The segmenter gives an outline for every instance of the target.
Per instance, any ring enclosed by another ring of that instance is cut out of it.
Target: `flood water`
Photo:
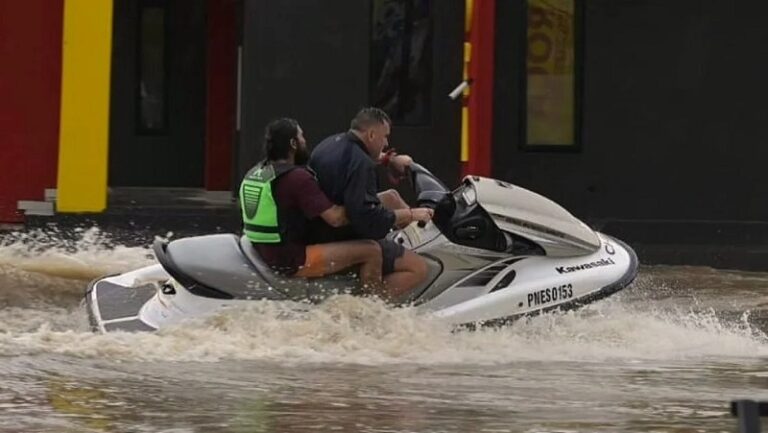
[[[341,296],[296,315],[288,304],[255,302],[252,306],[154,334],[92,335],[80,300],[89,279],[153,262],[149,248],[114,245],[106,233],[88,230],[65,242],[55,233],[4,234],[0,242],[0,432],[412,432],[733,432],[737,423],[728,413],[730,400],[742,398],[768,400],[768,274],[685,267],[643,267],[635,284],[610,298],[574,312],[545,315],[521,321],[507,328],[458,333],[410,308],[391,308],[377,301]]]

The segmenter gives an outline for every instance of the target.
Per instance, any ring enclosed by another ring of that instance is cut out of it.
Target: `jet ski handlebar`
[[[471,183],[465,182],[455,191],[450,190],[428,170],[419,164],[413,162],[410,166],[411,174],[418,206],[434,209],[434,215],[432,219],[436,226],[448,239],[457,244],[495,251],[505,252],[512,246],[512,242],[497,226],[493,220],[477,201],[476,191]]]
[[[440,180],[427,169],[416,162],[412,162],[410,166],[410,172],[412,177],[414,188],[417,194],[430,191],[446,193],[450,191]]]
[[[423,166],[415,162],[410,165],[410,173],[414,190],[417,195],[417,206],[435,209],[440,202],[451,192],[439,179]]]
[[[450,218],[454,208],[450,190],[433,174],[429,170],[417,163],[413,162],[410,166],[410,174],[412,178],[412,183],[417,196],[417,206],[434,209],[436,218],[446,217]],[[419,226],[424,227],[426,223],[420,221]]]

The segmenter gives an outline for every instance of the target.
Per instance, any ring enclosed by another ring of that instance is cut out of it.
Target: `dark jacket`
[[[335,230],[332,236],[320,234],[320,241],[351,239],[369,239],[376,240],[384,238],[395,223],[395,216],[393,212],[383,207],[377,195],[379,187],[376,171],[376,164],[365,151],[365,147],[361,140],[351,132],[347,132],[326,138],[314,148],[308,164],[315,172],[322,190],[332,202],[345,207],[350,224],[346,230]]]

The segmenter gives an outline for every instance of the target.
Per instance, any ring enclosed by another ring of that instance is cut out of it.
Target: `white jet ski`
[[[533,192],[506,182],[477,176],[467,176],[456,190],[450,191],[426,169],[414,163],[411,171],[419,206],[430,206],[436,211],[433,220],[425,225],[414,224],[390,234],[393,239],[424,257],[429,265],[429,276],[423,285],[411,291],[398,302],[413,305],[452,324],[473,326],[503,324],[520,317],[556,309],[571,309],[593,302],[621,290],[633,281],[638,271],[638,260],[633,250],[621,241],[593,230],[554,202]],[[154,252],[158,263],[122,274],[95,279],[87,287],[86,304],[92,326],[95,332],[128,331],[152,331],[193,318],[214,314],[221,309],[259,300],[319,302],[334,294],[359,292],[354,275],[339,275],[318,279],[289,278],[275,273],[258,256],[247,238],[232,234],[216,234],[154,243]]]

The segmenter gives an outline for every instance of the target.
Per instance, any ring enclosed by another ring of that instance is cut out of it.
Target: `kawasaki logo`
[[[555,270],[560,274],[565,274],[575,272],[586,269],[590,269],[598,267],[614,265],[615,263],[613,259],[609,258],[607,258],[596,261],[575,266],[566,266],[556,267]]]

